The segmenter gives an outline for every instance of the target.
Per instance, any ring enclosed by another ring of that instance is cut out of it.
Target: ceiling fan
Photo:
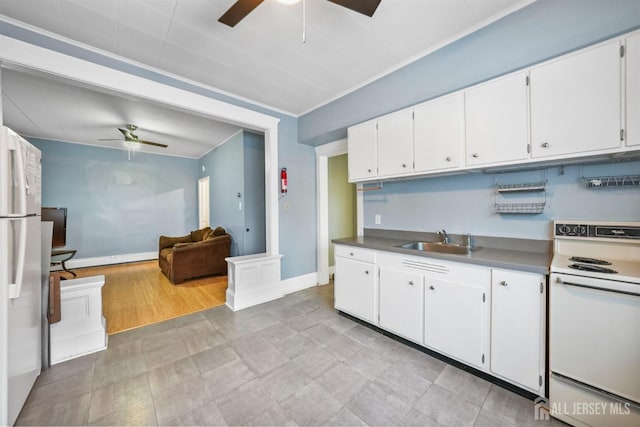
[[[165,148],[169,146],[166,144],[164,144],[140,139],[137,135],[133,133],[137,128],[137,126],[132,124],[128,124],[125,128],[116,128],[123,134],[125,143],[136,143],[143,144]],[[118,139],[99,139],[104,141],[115,140],[120,140]]]
[[[233,27],[265,0],[237,0],[218,20],[218,21],[231,27]],[[374,14],[381,0],[327,0],[331,2],[349,9],[363,14],[370,17]]]

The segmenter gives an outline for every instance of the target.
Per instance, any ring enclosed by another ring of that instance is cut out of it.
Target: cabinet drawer
[[[342,257],[357,260],[374,263],[375,261],[375,252],[370,251],[349,246],[344,246],[336,245],[334,253],[336,257]]]

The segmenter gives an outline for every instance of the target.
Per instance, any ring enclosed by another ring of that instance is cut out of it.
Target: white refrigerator
[[[11,130],[3,126],[0,131],[0,425],[13,425],[41,369],[41,217],[41,154],[39,150]]]

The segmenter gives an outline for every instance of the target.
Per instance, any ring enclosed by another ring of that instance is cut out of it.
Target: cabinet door
[[[407,174],[413,172],[413,161],[414,157],[413,148],[413,119],[411,110],[403,110],[378,119],[378,171],[380,176],[389,176]]]
[[[335,282],[334,286],[335,308],[372,323],[377,323],[377,298],[375,266],[370,263],[337,257],[335,258]]]
[[[627,106],[626,115],[626,144],[629,146],[635,146],[640,145],[640,33],[626,39],[626,102]]]
[[[484,368],[486,360],[484,352],[485,342],[485,331],[489,326],[486,319],[486,295],[485,290],[482,286],[472,285],[427,277],[425,281],[425,344],[439,351],[472,365]]]
[[[544,390],[541,381],[544,371],[543,363],[544,353],[544,294],[540,291],[544,289],[544,276],[536,274],[498,270],[493,270],[492,274],[491,337],[491,371],[497,374],[514,381],[524,387],[537,392]]]
[[[422,343],[423,313],[423,290],[422,275],[391,268],[381,266],[379,284],[380,292],[379,325],[392,332],[418,343]]]
[[[560,59],[531,69],[531,127],[532,157],[538,158],[621,147],[620,131],[621,127],[621,70],[620,43],[617,41]]]
[[[460,164],[460,151],[464,141],[464,94],[460,92],[452,95],[445,96],[418,106],[414,110],[414,150],[415,172],[421,172],[457,168]]]
[[[526,82],[527,72],[519,72],[470,89],[465,92],[466,164],[471,165],[478,165],[528,159],[528,109],[527,86]]]
[[[375,121],[370,121],[348,128],[348,168],[349,182],[374,178],[377,176],[377,133]]]

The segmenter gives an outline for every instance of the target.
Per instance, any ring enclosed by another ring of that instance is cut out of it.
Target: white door
[[[491,316],[491,371],[497,374],[516,382],[525,387],[538,392],[542,391],[542,365],[544,354],[544,311],[543,276],[537,274],[507,271],[494,269],[492,273],[492,284],[491,297],[492,301]]]
[[[460,157],[461,147],[464,143],[464,94],[460,92],[452,95],[445,96],[418,106],[414,110],[414,139],[415,171],[419,172],[435,170],[455,168],[460,165]]]
[[[486,298],[483,287],[428,277],[425,281],[425,344],[448,355],[475,366],[484,367],[486,360],[483,352],[484,344],[485,329],[489,327],[485,319],[486,308]]]
[[[204,228],[210,225],[210,199],[209,180],[209,176],[198,179],[198,200],[199,222],[199,228]]]
[[[412,110],[408,109],[391,114],[380,118],[377,123],[378,145],[378,170],[379,176],[390,176],[407,174],[413,172],[413,163],[414,159],[413,146],[413,119]]]
[[[348,167],[349,181],[352,182],[376,177],[378,172],[377,169],[378,165],[377,152],[377,134],[376,121],[370,121],[348,128]]]
[[[422,342],[422,331],[423,325],[422,318],[424,305],[422,275],[386,267],[380,267],[379,287],[380,287],[379,307],[380,326],[388,330],[418,343]]]
[[[528,158],[528,89],[526,83],[527,71],[513,74],[470,89],[465,92],[466,138],[466,165],[476,165],[514,161]]]
[[[626,116],[626,142],[628,146],[635,146],[640,145],[640,34],[636,34],[626,39],[626,101],[627,105]]]
[[[621,113],[621,72],[620,41],[611,43],[554,61],[531,69],[531,133],[532,157],[539,158],[565,154],[585,152],[620,147]]]
[[[335,308],[346,312],[371,323],[377,323],[376,315],[375,311],[376,307],[376,277],[374,264],[340,257],[336,257],[335,264],[336,271],[335,276],[334,294],[335,300]]]

